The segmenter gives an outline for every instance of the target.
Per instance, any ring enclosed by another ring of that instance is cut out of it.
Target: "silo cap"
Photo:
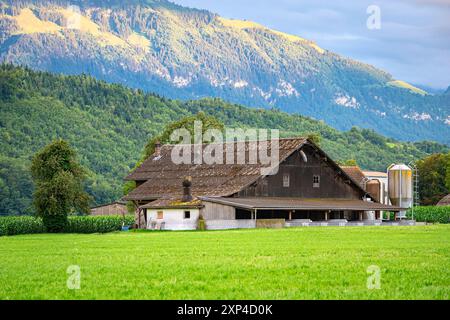
[[[397,164],[393,165],[387,170],[392,171],[404,171],[413,170],[410,167],[404,164]]]

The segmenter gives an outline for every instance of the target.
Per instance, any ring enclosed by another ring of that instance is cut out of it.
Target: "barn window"
[[[161,220],[162,218],[163,220],[163,211],[158,211],[157,214],[157,219]]]
[[[313,178],[313,188],[319,188],[320,186],[320,176],[318,175],[314,175]]]
[[[283,177],[283,187],[289,187],[290,185],[290,175],[288,174],[284,174]]]
[[[190,211],[184,211],[184,219],[190,219],[191,213],[190,215]]]

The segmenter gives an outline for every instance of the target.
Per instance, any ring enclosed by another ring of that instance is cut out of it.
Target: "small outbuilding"
[[[158,230],[196,230],[198,226],[198,222],[200,217],[200,210],[203,206],[201,200],[197,199],[188,202],[184,202],[180,199],[171,198],[167,199],[163,199],[157,200],[147,205],[142,206],[141,208],[147,211],[147,229]]]
[[[129,213],[126,204],[126,202],[122,201],[116,201],[114,202],[97,206],[91,208],[91,215],[94,216],[100,216],[117,215],[121,215],[123,216]]]
[[[197,198],[193,198],[191,194],[191,177],[186,177],[182,185],[183,185],[184,193],[182,197],[172,197],[159,199],[139,208],[146,211],[146,217],[147,229],[165,230],[193,230],[197,229],[200,216],[200,210],[204,207],[201,200]]]
[[[437,203],[437,206],[450,206],[450,194],[449,194],[446,196]]]

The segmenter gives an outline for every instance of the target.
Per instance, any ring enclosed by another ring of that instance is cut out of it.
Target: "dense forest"
[[[446,154],[441,154],[437,153],[420,160],[416,163],[419,174],[419,186],[420,204],[425,205],[436,205],[442,198],[450,193],[450,152]]]
[[[30,174],[30,162],[34,153],[56,138],[64,138],[78,151],[80,163],[88,170],[89,177],[85,187],[97,204],[115,200],[121,196],[123,191],[123,178],[134,166],[141,156],[145,145],[169,123],[200,112],[214,117],[228,127],[280,129],[283,137],[313,134],[320,134],[322,147],[332,158],[342,161],[354,159],[365,169],[384,170],[392,162],[407,162],[422,158],[431,153],[448,151],[448,147],[432,142],[405,143],[386,138],[372,131],[355,127],[346,132],[337,131],[322,122],[298,115],[292,115],[276,110],[254,109],[209,98],[196,101],[184,101],[172,100],[115,84],[109,84],[85,75],[75,76],[62,76],[9,65],[0,65],[0,214],[23,214],[32,212],[31,201],[33,189]]]
[[[270,109],[275,107],[287,112],[322,119],[329,125],[340,130],[349,130],[354,125],[364,128],[370,128],[381,134],[403,141],[431,140],[450,145],[450,96],[443,94],[431,94],[393,77],[387,72],[370,65],[344,57],[320,47],[313,41],[271,29],[257,23],[223,18],[211,12],[183,7],[165,0],[44,0],[0,0],[0,61],[28,66],[34,69],[71,75],[86,73],[99,79],[158,94],[172,99],[195,100],[206,97],[215,97],[252,107]],[[70,4],[79,6],[80,16],[76,15]]]

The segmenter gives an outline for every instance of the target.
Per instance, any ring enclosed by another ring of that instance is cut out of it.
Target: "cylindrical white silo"
[[[412,207],[413,202],[413,198],[412,169],[408,166],[404,164],[392,164],[388,169],[388,189],[389,197],[391,201],[392,205],[404,208],[408,208]],[[406,211],[401,211],[399,217],[403,219],[406,215]]]

